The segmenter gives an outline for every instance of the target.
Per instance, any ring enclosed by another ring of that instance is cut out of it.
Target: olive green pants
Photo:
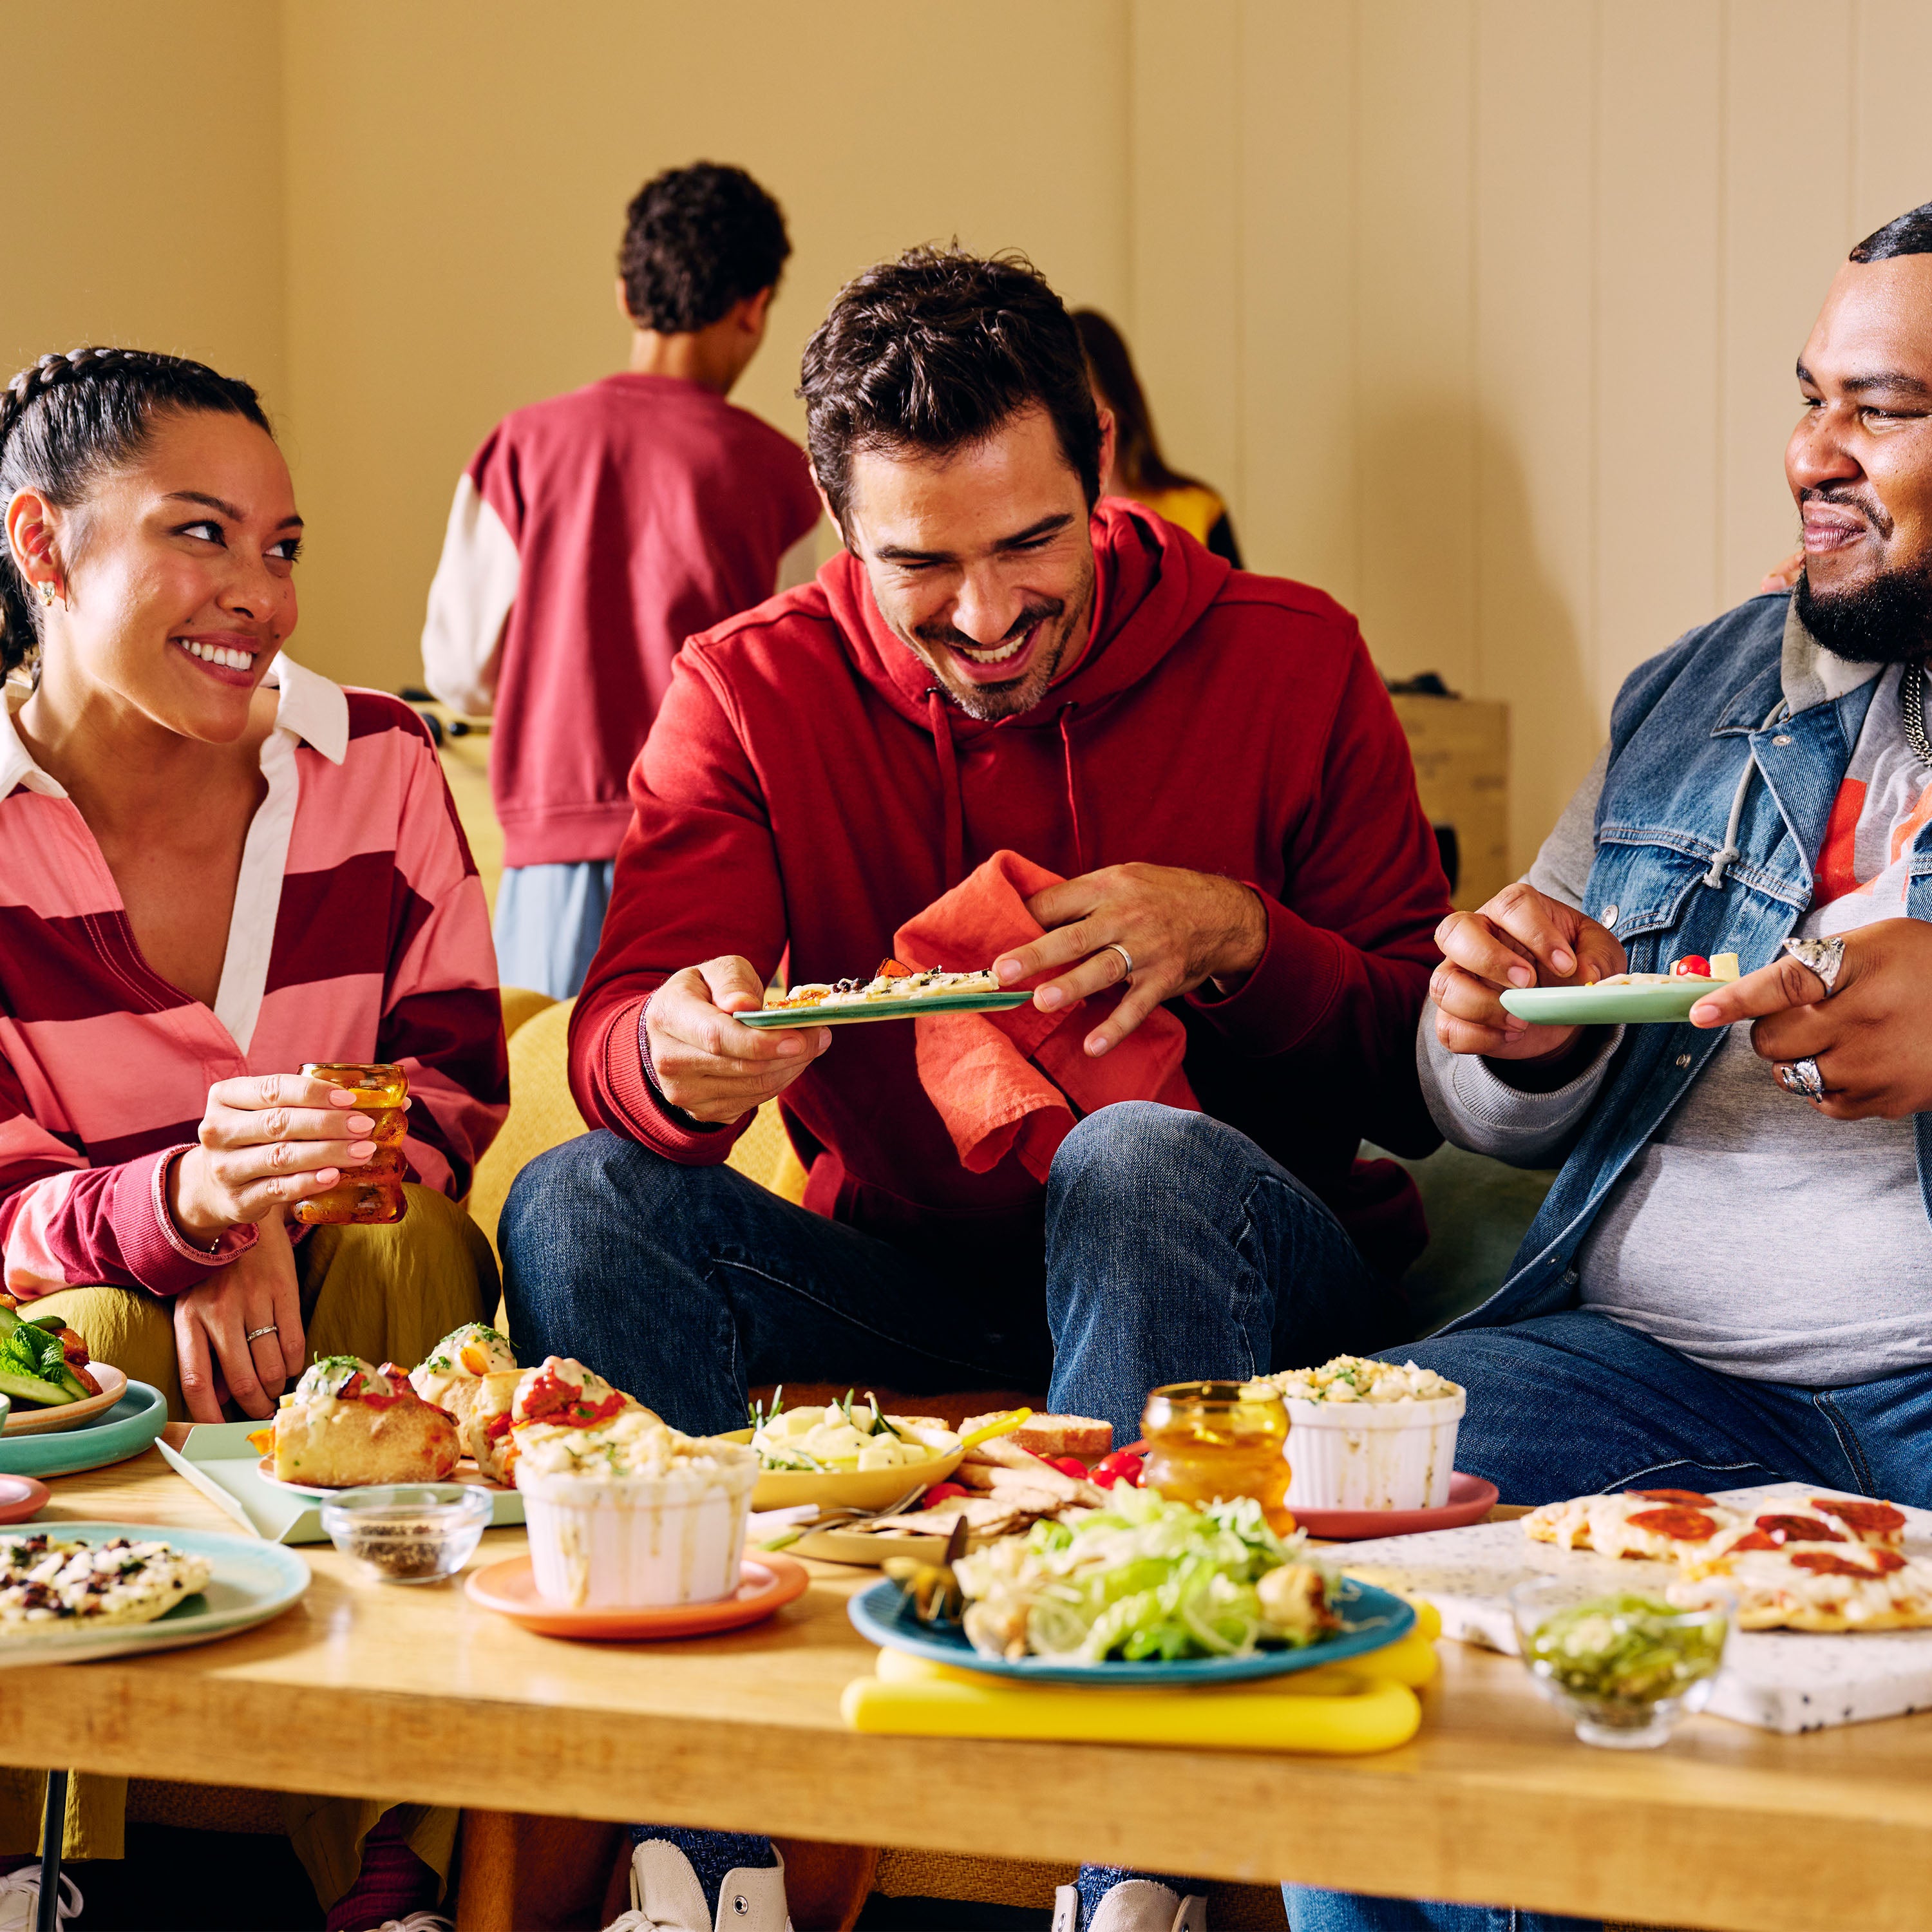
[[[439,1192],[410,1184],[406,1217],[394,1226],[316,1227],[296,1250],[309,1354],[352,1354],[410,1366],[423,1359],[436,1341],[464,1323],[489,1319],[499,1301],[498,1270],[486,1238],[464,1211]],[[170,1310],[166,1303],[137,1292],[98,1286],[68,1289],[36,1301],[35,1313],[57,1312],[86,1340],[92,1355],[164,1392],[171,1418],[184,1420]],[[290,1838],[325,1908],[344,1894],[358,1876],[363,1839],[392,1802],[286,1794],[283,1806]],[[82,1773],[69,1779],[64,1852],[69,1859],[119,1858],[123,1856],[126,1780]],[[45,1772],[0,1767],[0,1856],[38,1850],[45,1807]],[[410,1805],[404,1809],[406,1843],[446,1883],[453,1861],[457,1814],[452,1809]]]

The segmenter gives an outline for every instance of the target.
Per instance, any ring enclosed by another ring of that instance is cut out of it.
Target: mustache
[[[1046,599],[1026,607],[1003,636],[990,646],[986,640],[971,638],[948,623],[939,622],[914,627],[913,633],[922,643],[983,650],[1014,641],[1040,622],[1063,616],[1066,607],[1063,599]]]
[[[1889,537],[1892,531],[1892,520],[1877,498],[1850,484],[1831,484],[1805,488],[1800,493],[1798,500],[1801,510],[1805,504],[1814,502],[1852,508],[1863,515],[1881,537]]]

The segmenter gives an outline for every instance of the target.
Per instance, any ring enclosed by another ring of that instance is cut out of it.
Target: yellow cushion
[[[518,988],[506,988],[503,995],[508,1046],[512,1103],[503,1130],[478,1165],[469,1204],[472,1216],[495,1246],[498,1222],[511,1185],[524,1166],[539,1155],[588,1130],[568,1088],[568,1029],[574,1001],[545,1002],[544,995]],[[776,1102],[767,1102],[734,1147],[728,1163],[752,1180],[795,1203],[802,1200],[806,1175],[784,1132]]]

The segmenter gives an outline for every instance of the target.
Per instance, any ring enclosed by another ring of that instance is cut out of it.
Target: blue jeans
[[[580,1357],[688,1433],[742,1426],[748,1386],[785,1379],[932,1393],[990,1385],[1048,1389],[1053,1409],[1107,1418],[1122,1442],[1135,1439],[1148,1389],[1174,1380],[1244,1376],[1370,1346],[1398,1331],[1399,1298],[1365,1264],[1346,1232],[1314,1195],[1236,1130],[1202,1114],[1132,1102],[1107,1107],[1078,1123],[1054,1157],[1046,1192],[1043,1242],[1024,1253],[980,1244],[968,1223],[934,1220],[890,1240],[831,1221],[784,1201],[726,1167],[685,1167],[605,1131],[569,1142],[527,1166],[512,1189],[499,1228],[511,1330],[526,1360],[550,1352]]]
[[[493,926],[500,985],[537,989],[560,1000],[578,993],[599,942],[613,884],[614,862],[588,860],[506,868],[498,885]]]
[[[1932,1370],[1912,1370],[1876,1381],[1828,1389],[1745,1380],[1718,1373],[1603,1316],[1576,1309],[1492,1329],[1464,1330],[1393,1352],[1425,1365],[1466,1388],[1468,1402],[1457,1442],[1457,1467],[1496,1482],[1504,1502],[1526,1504],[1636,1486],[1718,1490],[1792,1479],[1927,1508],[1932,1499]],[[1572,1932],[1598,1922],[1495,1908],[1380,1899],[1286,1886],[1293,1932]]]

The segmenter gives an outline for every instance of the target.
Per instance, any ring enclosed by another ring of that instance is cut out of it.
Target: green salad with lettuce
[[[1629,1593],[1598,1598],[1558,1611],[1537,1627],[1525,1646],[1532,1668],[1575,1696],[1636,1710],[1681,1696],[1694,1683],[1716,1672],[1721,1663],[1728,1624],[1724,1610],[1687,1613],[1666,1604]]]
[[[68,1364],[61,1334],[62,1319],[58,1315],[24,1320],[10,1307],[0,1306],[0,1391],[14,1402],[55,1407],[80,1400],[92,1392]]]
[[[1166,1500],[1152,1491],[1117,1485],[1106,1507],[1071,1520],[1042,1520],[1024,1536],[1006,1539],[959,1559],[954,1567],[967,1604],[963,1620],[966,1636],[982,1654],[1089,1662],[1242,1657],[1264,1648],[1304,1647],[1338,1627],[1330,1574],[1301,1556],[1301,1537],[1283,1540],[1267,1526],[1258,1502],[1248,1498],[1200,1506]]]

